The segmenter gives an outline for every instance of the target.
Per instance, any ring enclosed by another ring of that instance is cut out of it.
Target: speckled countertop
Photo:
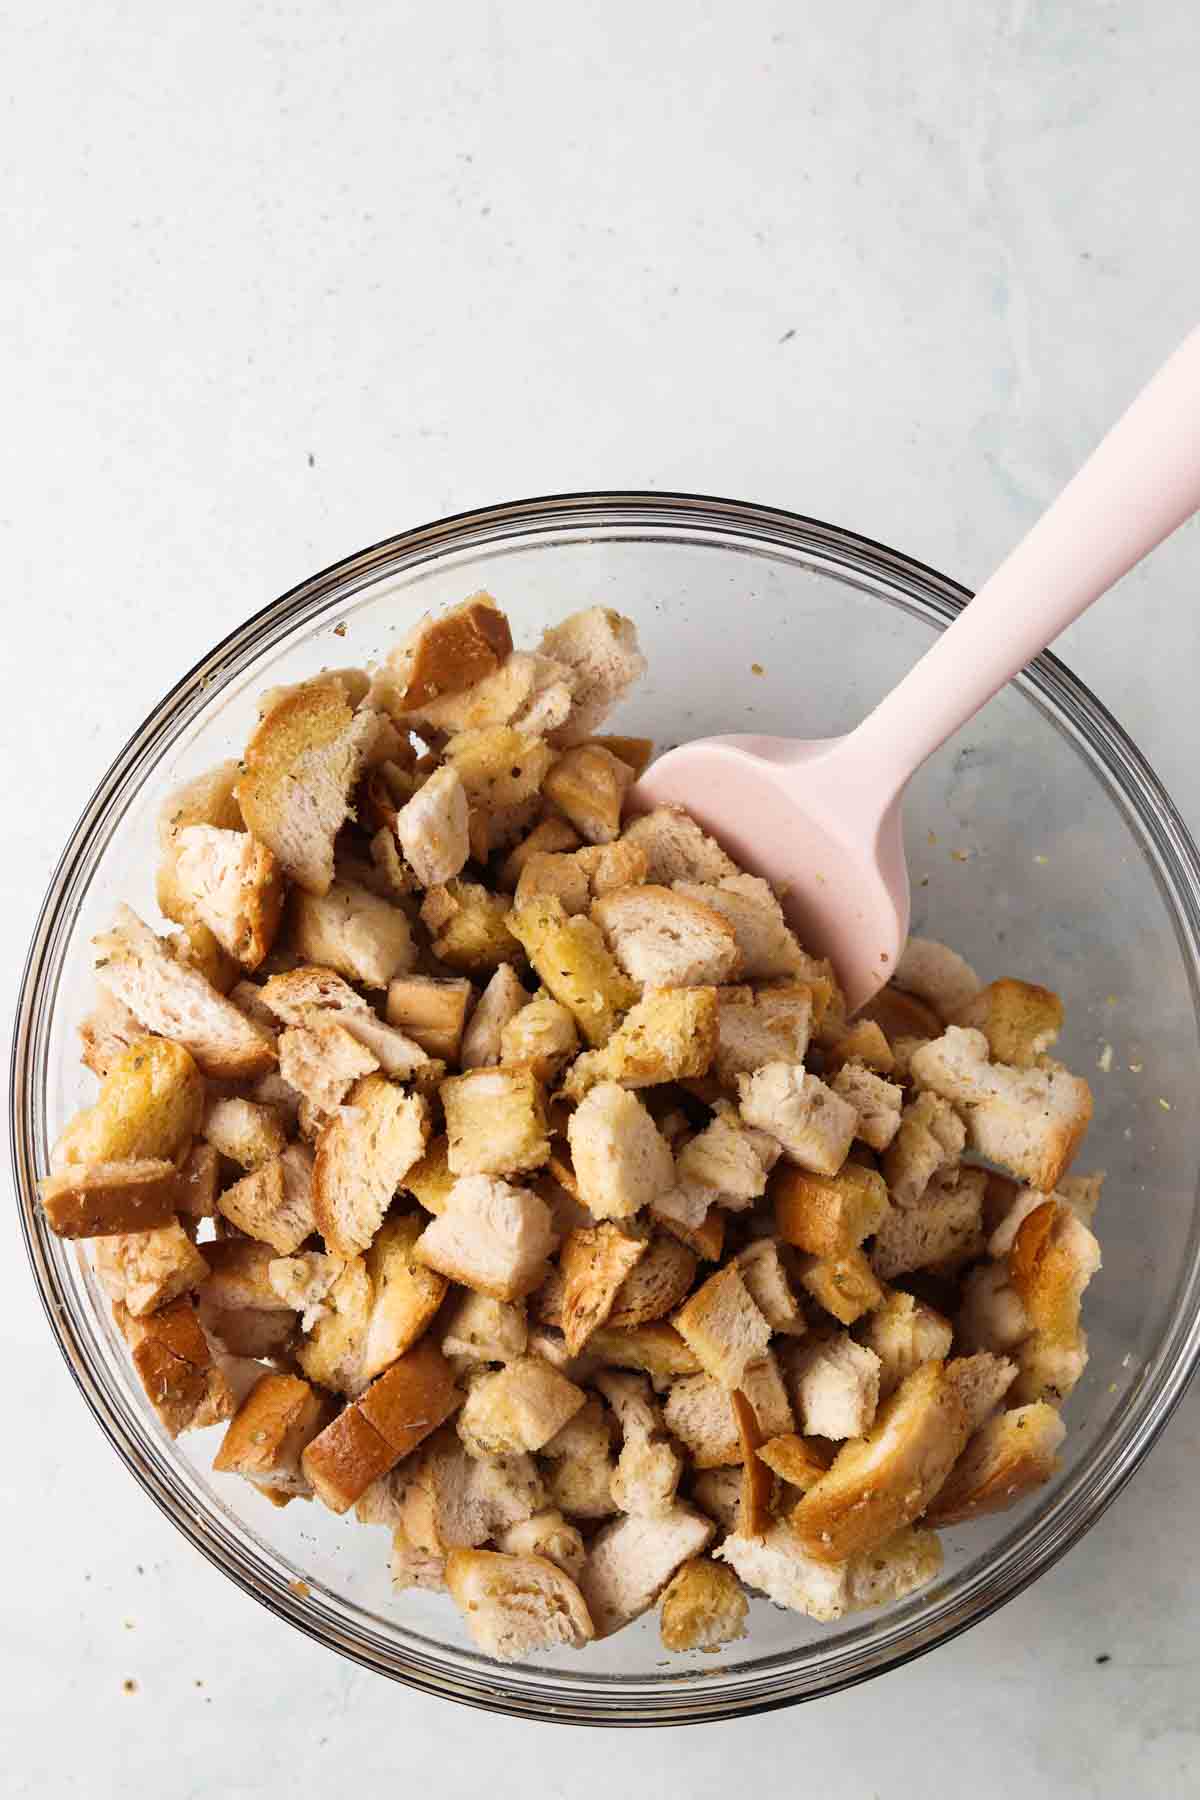
[[[1002,0],[996,5],[607,4],[352,5],[333,0],[165,7],[138,0],[70,0],[0,22],[1,146],[10,253],[0,273],[4,634],[0,715],[7,822],[0,950],[10,997],[36,902],[63,838],[98,773],[177,672],[250,611],[316,567],[404,525],[498,497],[610,484],[703,489],[788,505],[862,529],[970,582],[978,580],[1048,500],[1133,388],[1194,321],[1200,262],[1193,198],[1200,19],[1193,7],[1096,0]],[[305,1791],[511,1796],[646,1791],[700,1799],[796,1785],[856,1800],[907,1795],[1181,1797],[1200,1788],[1196,1678],[1200,1595],[1193,1526],[1200,1402],[1193,1391],[1134,1485],[1063,1564],[998,1616],[903,1673],[799,1712],[679,1734],[543,1736],[406,1693],[315,1648],[246,1599],[180,1540],[125,1475],[86,1416],[47,1333],[10,1226],[11,1284],[0,1327],[8,1383],[0,1503],[7,1557],[0,1621],[0,1759],[9,1795],[238,1799]],[[1191,822],[1200,827],[1195,725],[1200,533],[1194,525],[1070,634],[1062,650],[1146,750]]]

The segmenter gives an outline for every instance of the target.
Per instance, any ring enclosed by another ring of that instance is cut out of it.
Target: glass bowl
[[[1099,1223],[1105,1266],[1086,1296],[1091,1366],[1069,1404],[1061,1471],[1042,1492],[1006,1515],[945,1533],[945,1570],[936,1584],[888,1610],[825,1626],[754,1600],[748,1638],[716,1657],[664,1655],[654,1614],[581,1655],[561,1653],[502,1667],[473,1651],[445,1597],[389,1589],[387,1534],[300,1503],[278,1512],[236,1477],[212,1475],[213,1431],[169,1441],[146,1403],[81,1253],[48,1233],[34,1196],[51,1140],[90,1092],[74,1033],[90,999],[87,941],[125,898],[153,919],[154,816],[168,789],[243,745],[261,688],[376,656],[421,613],[487,587],[510,614],[517,642],[535,642],[544,624],[597,601],[633,616],[649,659],[649,677],[614,722],[663,746],[712,732],[763,731],[814,737],[847,731],[968,600],[963,588],[895,552],[839,529],[780,511],[701,497],[599,492],[498,506],[404,533],[313,577],[236,630],[162,700],[103,778],[63,853],[39,917],[19,999],[12,1078],[13,1160],[30,1257],[51,1325],[87,1404],[130,1471],[191,1542],[247,1591],[302,1631],[373,1669],[431,1692],[514,1715],[625,1726],[693,1722],[801,1701],[880,1673],[950,1638],[1021,1590],[1078,1539],[1133,1473],[1176,1404],[1200,1352],[1196,1095],[1199,1090],[1200,867],[1194,846],[1153,772],[1093,696],[1050,656],[1042,656],[919,774],[906,807],[915,924],[962,950],[987,977],[1019,973],[1062,991],[1068,1022],[1059,1054],[1095,1086],[1096,1120],[1078,1167],[1108,1169]]]

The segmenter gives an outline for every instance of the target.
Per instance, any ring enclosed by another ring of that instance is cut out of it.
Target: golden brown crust
[[[1080,1304],[1082,1290],[1099,1261],[1098,1251],[1094,1261],[1080,1260],[1096,1248],[1094,1238],[1068,1208],[1049,1198],[1021,1221],[1008,1258],[1009,1277],[1035,1330],[1054,1346],[1072,1346],[1078,1341],[1080,1330]]]
[[[770,1468],[757,1454],[763,1443],[763,1435],[753,1406],[741,1390],[735,1388],[729,1396],[741,1446],[742,1482],[735,1532],[744,1537],[761,1538],[770,1526],[770,1504],[773,1485]]]
[[[453,1368],[436,1345],[427,1339],[420,1341],[374,1382],[357,1403],[365,1419],[394,1451],[396,1459],[408,1455],[418,1444],[461,1406],[465,1397],[456,1386]]]
[[[49,1177],[39,1183],[42,1205],[51,1228],[59,1237],[81,1239],[144,1231],[167,1225],[176,1215],[178,1171],[173,1161],[148,1159],[135,1161],[103,1163]]]
[[[697,1270],[697,1259],[688,1246],[671,1236],[655,1235],[618,1289],[607,1322],[617,1329],[629,1329],[664,1317],[683,1301],[692,1286]]]
[[[318,1496],[331,1511],[341,1514],[347,1511],[375,1480],[388,1472],[400,1458],[366,1419],[357,1405],[349,1405],[306,1446],[301,1460],[304,1474]]]
[[[295,1493],[308,1489],[299,1473],[298,1460],[306,1443],[317,1433],[327,1410],[327,1403],[309,1383],[287,1374],[273,1373],[261,1377],[234,1415],[212,1465],[215,1471],[236,1473],[268,1489],[284,1489]]]
[[[174,1159],[199,1130],[204,1110],[205,1086],[193,1058],[182,1045],[149,1034],[131,1045],[113,1064],[94,1104],[76,1116],[60,1139],[51,1162],[56,1172],[67,1164],[91,1164],[129,1160]]]
[[[668,1651],[714,1650],[745,1636],[745,1622],[749,1603],[733,1570],[706,1557],[697,1557],[684,1564],[664,1590],[660,1612],[660,1632],[663,1645]]]
[[[1064,1009],[1060,996],[1045,987],[1012,978],[1005,978],[990,983],[954,1015],[952,1023],[981,1030],[987,1038],[991,1060],[1019,1068],[1032,1067],[1055,1041],[1063,1025]]]
[[[234,1397],[213,1361],[212,1353],[190,1297],[183,1296],[148,1317],[133,1318],[119,1302],[113,1308],[114,1318],[130,1347],[132,1361],[151,1403],[171,1437],[230,1416],[234,1410]]]
[[[881,1175],[856,1163],[847,1163],[832,1177],[813,1173],[781,1161],[770,1176],[767,1190],[774,1207],[777,1233],[785,1242],[818,1258],[848,1257],[879,1226],[888,1208],[888,1189]]]
[[[726,1225],[726,1218],[720,1207],[714,1204],[709,1209],[702,1223],[695,1227],[666,1214],[651,1206],[650,1213],[654,1224],[677,1239],[703,1261],[719,1262],[723,1249]]]
[[[829,1471],[831,1458],[822,1441],[811,1438],[807,1439],[795,1433],[787,1433],[772,1438],[761,1444],[756,1455],[772,1472],[802,1492],[806,1492]]]
[[[1043,1401],[993,1416],[973,1436],[925,1515],[925,1523],[934,1526],[952,1525],[1009,1508],[1049,1479],[1057,1466],[1057,1450],[1066,1431],[1056,1409]]]
[[[844,1325],[852,1324],[884,1303],[885,1292],[863,1251],[856,1248],[839,1255],[826,1258],[805,1258],[798,1272],[799,1283],[822,1308]]]
[[[657,1381],[700,1372],[699,1360],[674,1328],[662,1321],[654,1321],[628,1330],[609,1325],[601,1327],[593,1335],[590,1348],[594,1354],[617,1367],[643,1370]]]
[[[539,898],[509,913],[507,923],[547,990],[573,1014],[582,1034],[592,1047],[605,1044],[615,1028],[621,1013],[629,1009],[638,998],[638,987],[618,968],[598,928],[589,918],[568,916],[558,898]]]
[[[561,1327],[570,1357],[580,1354],[592,1332],[610,1317],[619,1289],[648,1248],[646,1239],[628,1235],[610,1220],[594,1227],[570,1231],[562,1246],[558,1263],[562,1277]]]
[[[482,592],[437,617],[427,618],[389,658],[386,666],[387,700],[388,709],[402,714],[415,711],[443,696],[462,692],[495,671],[513,650],[512,639],[507,619],[490,596]]]

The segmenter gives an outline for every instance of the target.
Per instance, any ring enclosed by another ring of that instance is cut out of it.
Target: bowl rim
[[[543,495],[455,513],[391,535],[306,577],[234,628],[172,686],[125,742],[86,803],[51,874],[35,923],[20,982],[10,1058],[9,1141],[26,1252],[51,1329],[84,1402],[120,1458],[155,1504],[205,1557],[279,1618],[364,1666],[422,1690],[510,1716],[623,1727],[692,1723],[772,1710],[842,1690],[921,1656],[1007,1603],[1076,1543],[1126,1485],[1169,1420],[1200,1360],[1200,1264],[1195,1233],[1167,1328],[1148,1365],[1148,1377],[1126,1405],[1117,1453],[1101,1468],[1089,1454],[1066,1491],[967,1586],[966,1592],[926,1607],[902,1607],[896,1629],[858,1659],[850,1650],[815,1681],[806,1665],[788,1674],[788,1656],[773,1657],[765,1673],[733,1670],[728,1682],[691,1683],[689,1670],[638,1695],[607,1681],[536,1673],[535,1681],[479,1658],[479,1675],[464,1674],[463,1657],[449,1671],[420,1654],[376,1653],[341,1627],[334,1615],[219,1544],[193,1508],[184,1507],[146,1457],[134,1455],[101,1391],[49,1258],[36,1197],[38,1098],[28,1077],[42,973],[68,924],[61,915],[68,885],[79,864],[98,860],[97,831],[117,798],[154,766],[159,753],[247,663],[317,614],[335,593],[404,558],[403,569],[512,538],[600,526],[607,538],[621,527],[677,525],[692,534],[727,532],[780,549],[807,549],[896,584],[891,600],[930,622],[948,624],[971,598],[971,591],[923,563],[864,535],[791,510],[689,492],[613,489]],[[1200,855],[1180,814],[1149,764],[1112,715],[1057,657],[1044,651],[1016,683],[1059,729],[1083,741],[1092,773],[1106,778],[1111,798],[1138,828],[1189,972],[1193,1009],[1200,1015]]]

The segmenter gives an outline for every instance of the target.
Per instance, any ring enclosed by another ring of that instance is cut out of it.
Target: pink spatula
[[[1170,358],[1022,542],[904,679],[851,734],[816,741],[747,735],[710,738],[676,748],[650,767],[630,795],[636,810],[680,803],[746,867],[767,877],[783,892],[785,907],[805,946],[832,958],[852,1010],[865,1003],[890,976],[908,933],[909,887],[901,824],[902,793],[915,770],[1037,653],[1200,506],[1200,329]]]

